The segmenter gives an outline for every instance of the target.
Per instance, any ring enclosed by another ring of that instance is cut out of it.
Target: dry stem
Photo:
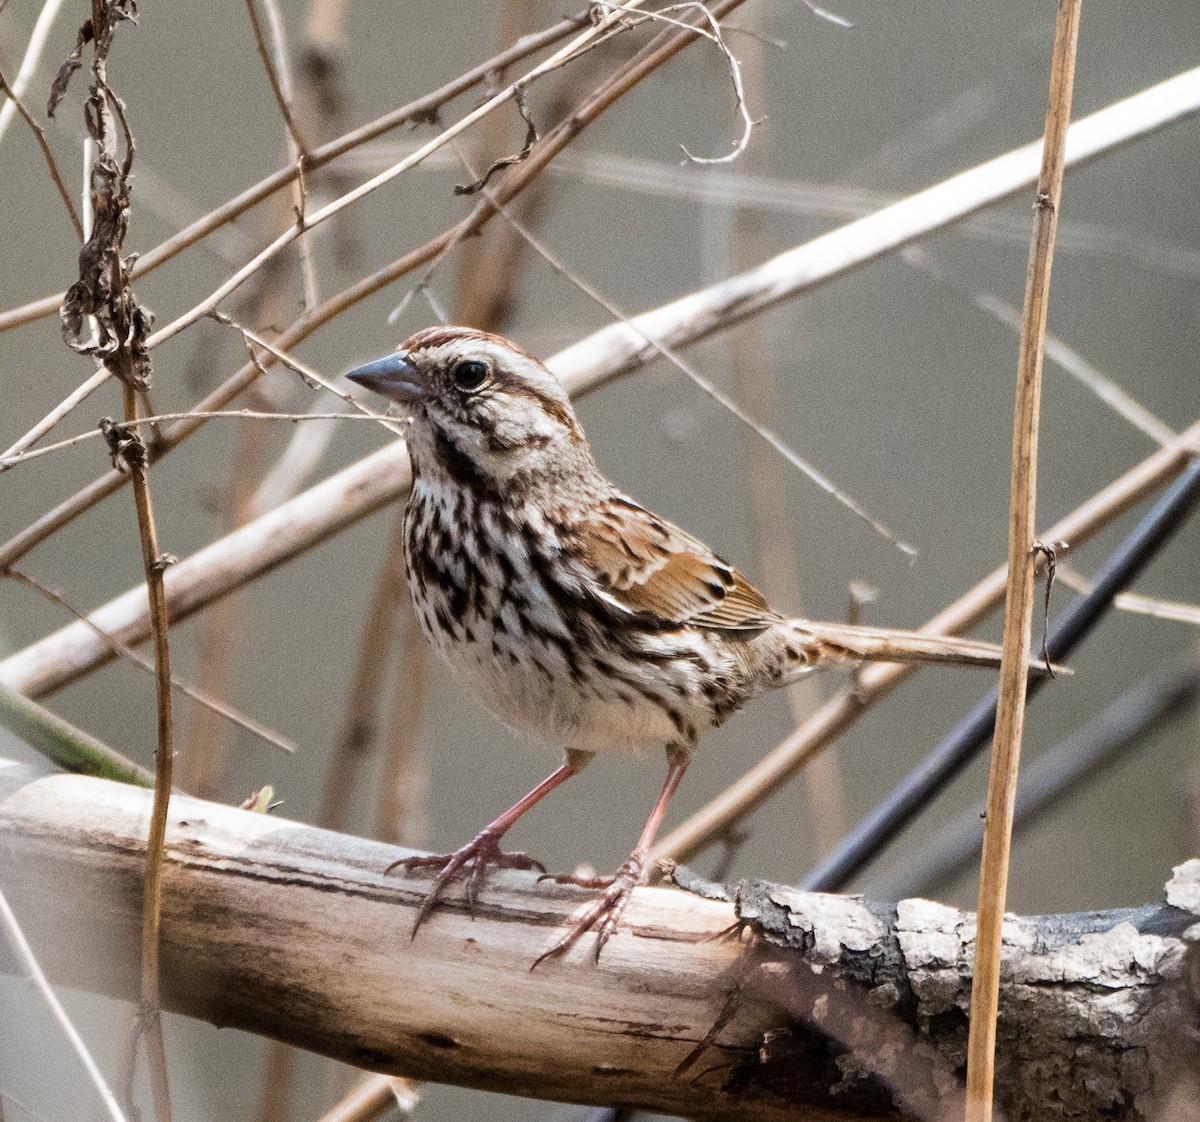
[[[400,586],[400,572],[394,559],[403,555],[403,514],[397,510],[385,548],[385,563],[380,567],[365,618],[354,668],[350,676],[344,723],[330,759],[318,819],[319,825],[331,829],[346,829],[348,809],[362,766],[376,745],[384,692],[384,681],[397,634],[394,622],[398,598],[404,591]]]
[[[311,158],[311,154],[293,114],[290,95],[283,87],[287,80],[287,73],[281,66],[278,72],[272,60],[258,15],[254,0],[246,0],[246,7],[251,23],[257,50],[278,108],[288,133],[295,145],[301,165],[297,178],[301,179],[305,168]]]
[[[127,1122],[114,1095],[40,966],[4,894],[0,891],[0,925],[13,954],[68,1041],[94,1086],[106,1112],[113,1122]],[[0,1110],[4,1094],[0,1092]]]
[[[461,244],[457,254],[452,322],[503,333],[524,274],[525,257],[523,243],[510,227],[491,224],[485,233]],[[456,156],[467,166],[472,181],[480,181],[480,175],[468,164],[472,162],[493,173],[493,162],[508,146],[512,131],[511,114],[492,114],[476,132],[470,162],[463,152],[468,147],[465,141],[456,146]],[[540,5],[530,0],[507,0],[499,8],[499,36],[502,42],[517,37],[540,11]],[[560,75],[553,85],[552,104],[547,107],[547,119],[557,122],[569,110],[580,75]],[[547,187],[543,179],[523,195],[519,205],[524,215],[530,215],[544,203]],[[593,52],[589,57],[593,68],[604,52]]]
[[[288,1122],[293,1116],[295,1071],[297,1054],[295,1049],[286,1043],[271,1039],[267,1043],[260,1081],[260,1091],[258,1105],[254,1116],[255,1122]]]
[[[158,1122],[170,1122],[171,1110],[161,1018],[159,947],[160,943],[163,855],[174,759],[168,608],[163,580],[166,558],[160,553],[144,457],[132,463],[130,473],[136,507],[148,599],[155,658],[156,705],[155,788],[146,853],[142,946],[141,1028],[147,1041],[154,1093],[155,1112]],[[136,422],[139,409],[137,391],[128,382],[123,385],[126,418]]]
[[[750,439],[742,443],[745,467],[744,500],[754,517],[753,529],[763,590],[770,603],[787,605],[790,612],[804,614],[797,573],[797,541],[791,522],[778,516],[787,507],[789,481],[783,460],[758,440]],[[745,404],[749,414],[760,417],[780,416],[783,410],[776,328],[768,321],[754,319],[729,333],[725,351],[735,398]],[[828,852],[844,834],[844,797],[838,755],[835,748],[817,757],[804,773],[804,787],[818,853]],[[744,272],[766,256],[770,241],[770,224],[765,215],[735,201],[728,209],[732,225],[728,234],[733,271]],[[798,726],[816,711],[826,691],[819,678],[810,676],[785,690],[793,724]],[[752,36],[741,47],[745,86],[753,100],[765,103],[764,44]],[[763,132],[739,164],[743,174],[753,175],[768,167],[769,133]],[[743,27],[756,32],[763,19],[761,9],[746,11]]]
[[[1014,414],[1008,554],[1008,571],[1002,665],[989,780],[979,888],[978,924],[968,1046],[966,1122],[991,1121],[1000,974],[1001,941],[1030,656],[1029,649],[1035,586],[1036,483],[1042,372],[1054,245],[1064,174],[1063,154],[1071,109],[1081,0],[1060,0],[1051,70],[1049,103],[1026,287]]]
[[[82,242],[85,236],[83,226],[70,195],[63,181],[55,159],[46,140],[45,131],[31,115],[19,95],[15,92],[2,73],[0,73],[0,92],[6,94],[22,118],[33,132],[47,165],[52,180],[67,210],[78,237]]]
[[[52,27],[63,5],[62,0],[46,0],[40,10],[15,79],[12,84],[14,95],[9,102],[0,107],[0,142],[2,142],[12,118],[17,109],[16,99],[23,96],[38,66]]]
[[[413,1084],[409,1081],[389,1075],[366,1075],[345,1097],[321,1118],[318,1122],[375,1122],[396,1110],[402,1118],[411,1117],[419,1100]]]
[[[172,688],[185,695],[197,704],[266,743],[288,753],[295,753],[296,745],[276,731],[270,729],[228,704],[204,693],[173,674],[171,678]],[[116,654],[148,673],[155,674],[154,659],[147,658],[134,648],[97,627],[86,615],[74,607],[59,593],[17,569],[11,568],[6,575],[34,591],[50,602],[63,609],[85,625]],[[188,789],[188,784],[182,783],[183,789]]]

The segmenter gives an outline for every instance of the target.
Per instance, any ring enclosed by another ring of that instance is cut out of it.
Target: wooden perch
[[[274,1037],[368,1069],[553,1100],[636,1105],[696,1118],[940,1119],[960,1110],[974,916],[925,900],[880,905],[753,882],[728,890],[699,886],[718,900],[673,888],[639,889],[620,930],[595,965],[588,952],[528,969],[587,893],[510,871],[492,875],[472,921],[452,895],[412,940],[408,934],[427,881],[382,872],[403,850],[178,795],[172,798],[163,892],[162,947],[164,1005],[180,1013]],[[1177,868],[1165,903],[1132,910],[1006,920],[997,1072],[998,1100],[1008,1119],[1142,1119],[1163,1108],[1197,1061],[1197,996],[1187,934],[1200,914],[1200,860]],[[101,780],[59,775],[34,780],[22,766],[0,762],[0,880],[46,969],[63,984],[131,997],[137,992],[141,882],[151,792]],[[742,932],[715,937],[741,920]]]

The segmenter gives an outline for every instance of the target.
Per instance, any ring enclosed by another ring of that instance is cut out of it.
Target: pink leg
[[[577,915],[566,932],[554,945],[535,960],[531,970],[548,958],[565,954],[589,929],[596,928],[595,957],[597,961],[604,945],[616,929],[633,891],[644,880],[644,863],[670,802],[690,762],[690,755],[678,749],[668,749],[668,771],[661,792],[632,853],[612,877],[600,878],[579,878],[568,876],[553,876],[546,879],[604,890],[600,896]]]
[[[426,896],[416,917],[412,931],[413,936],[431,912],[448,884],[461,875],[466,878],[466,897],[468,908],[473,915],[475,900],[489,866],[544,871],[544,866],[524,853],[503,853],[499,847],[499,840],[525,813],[552,791],[581,770],[591,758],[591,754],[568,752],[566,762],[509,809],[488,825],[469,843],[453,853],[416,856],[396,861],[385,870],[385,874],[402,867],[407,871],[422,868],[438,869],[432,888]],[[463,872],[469,863],[469,873]]]

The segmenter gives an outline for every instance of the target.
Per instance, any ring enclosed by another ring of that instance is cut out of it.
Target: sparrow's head
[[[427,327],[408,338],[396,352],[349,372],[346,377],[412,410],[413,425],[409,441],[417,474],[442,473],[470,486],[497,485],[519,473],[551,476],[591,465],[590,451],[565,389],[542,363],[500,336],[466,327]]]

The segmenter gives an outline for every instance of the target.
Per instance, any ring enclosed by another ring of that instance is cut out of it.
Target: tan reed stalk
[[[989,779],[981,865],[967,1059],[966,1122],[990,1122],[992,1117],[996,1030],[999,997],[1001,941],[1028,678],[1036,564],[1036,493],[1042,372],[1054,247],[1064,174],[1064,147],[1070,118],[1080,18],[1081,0],[1061,0],[1057,16],[1041,171],[1038,180],[1019,355],[1013,434],[1007,585],[1002,663]]]

